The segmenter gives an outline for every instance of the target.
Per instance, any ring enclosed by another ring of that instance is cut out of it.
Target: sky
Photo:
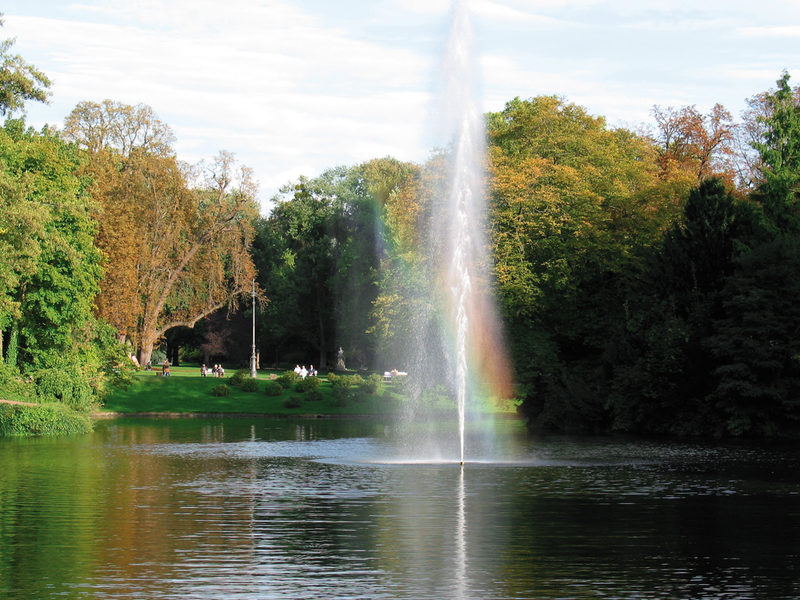
[[[441,142],[436,132],[435,98],[441,86],[441,60],[449,24],[450,0],[37,0],[6,0],[0,8],[5,17],[0,37],[17,39],[12,50],[47,74],[53,82],[49,105],[30,104],[26,112],[29,125],[60,125],[78,102],[109,99],[129,104],[146,103],[175,131],[177,156],[188,163],[211,159],[223,149],[254,170],[264,213],[280,188],[301,176],[314,177],[335,166],[351,166],[383,156],[422,163]],[[719,102],[738,118],[749,97],[772,88],[784,69],[790,73],[793,85],[800,85],[800,0],[467,0],[475,33],[481,111],[500,111],[510,99],[556,94],[617,126],[636,129],[650,121],[651,107],[695,105],[703,113]]]

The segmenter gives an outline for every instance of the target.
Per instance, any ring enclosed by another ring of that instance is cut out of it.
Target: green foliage
[[[76,412],[61,404],[45,404],[30,406],[0,404],[0,436],[51,435],[83,434],[92,431],[92,424],[88,415]]]
[[[96,225],[91,215],[91,204],[85,196],[85,182],[75,174],[81,162],[77,150],[46,131],[39,133],[24,129],[22,121],[7,121],[4,129],[0,131],[0,186],[5,200],[0,206],[0,249],[5,256],[0,273],[0,330],[13,318],[17,320],[21,363],[43,367],[45,353],[71,353],[86,340],[85,324],[92,321],[93,300],[98,291],[102,257],[93,242]]]
[[[242,381],[241,386],[242,391],[249,392],[254,392],[258,391],[259,385],[257,379],[248,376],[248,378]]]
[[[21,109],[26,101],[33,100],[46,103],[50,93],[48,89],[51,83],[48,77],[32,65],[28,63],[19,55],[12,54],[11,49],[14,43],[15,39],[8,39],[0,42],[0,114],[5,115]],[[0,18],[0,25],[4,24]]]
[[[768,437],[800,431],[800,340],[797,335],[800,325],[800,283],[797,277],[800,267],[800,239],[778,239],[739,259],[734,274],[728,278],[721,295],[723,310],[714,323],[714,332],[703,342],[715,360],[714,378],[716,386],[708,396],[718,413],[719,433],[724,435]]]
[[[752,144],[759,153],[762,161],[761,175],[763,179],[754,196],[763,208],[773,228],[780,232],[790,232],[796,236],[800,231],[800,217],[798,217],[798,204],[800,200],[800,101],[789,85],[789,74],[785,71],[777,82],[777,89],[765,95],[767,114],[758,118],[764,127],[762,139]]]
[[[230,395],[230,388],[225,384],[218,384],[211,389],[211,394],[216,397],[226,397]]]
[[[277,377],[275,381],[284,389],[288,389],[301,378],[299,375],[293,371],[286,371],[281,375]]]
[[[268,341],[282,359],[296,361],[308,356],[319,356],[319,367],[325,367],[327,358],[336,351],[335,343],[345,348],[349,365],[359,366],[373,363],[377,337],[371,334],[374,323],[374,301],[380,291],[377,282],[381,264],[383,239],[381,209],[386,205],[395,202],[398,191],[416,170],[415,166],[387,158],[372,161],[349,169],[334,168],[313,179],[303,178],[283,189],[269,218],[259,223],[253,250],[261,287],[271,291],[271,300],[261,321],[262,333],[259,337]]]
[[[307,377],[298,381],[295,385],[295,390],[301,393],[304,393],[318,388],[320,384],[320,381],[318,377]]]
[[[77,411],[87,411],[95,407],[95,397],[85,374],[78,365],[65,364],[56,368],[43,369],[32,372],[37,391],[43,402],[60,402]]]
[[[369,394],[376,394],[381,388],[383,384],[383,377],[376,373],[372,373],[367,377],[362,385],[362,389]]]
[[[251,379],[251,375],[249,370],[241,369],[235,372],[228,380],[228,384],[234,386],[241,386],[247,381]]]
[[[285,388],[277,381],[268,381],[265,385],[264,391],[267,396],[280,396]]]
[[[343,406],[352,401],[356,401],[360,399],[362,394],[361,388],[365,385],[365,380],[360,376],[356,374],[352,375],[329,376],[329,380],[331,384],[333,395],[337,402],[337,406]]]
[[[31,402],[37,402],[39,399],[33,379],[30,375],[23,376],[17,367],[11,365],[6,363],[0,362],[0,399]]]

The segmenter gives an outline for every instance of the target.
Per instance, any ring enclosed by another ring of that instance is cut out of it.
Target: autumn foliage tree
[[[249,292],[255,271],[248,251],[253,234],[252,224],[257,215],[256,187],[249,169],[237,165],[232,155],[222,151],[213,162],[191,167],[178,162],[171,145],[174,136],[146,105],[130,106],[105,100],[102,104],[83,102],[67,118],[64,134],[87,150],[91,158],[87,167],[95,183],[94,193],[101,207],[98,216],[100,228],[96,241],[109,260],[97,304],[99,312],[136,346],[140,362],[148,362],[154,346],[170,327],[192,326],[205,316],[236,301],[239,296]]]
[[[685,106],[680,108],[653,106],[651,113],[655,122],[655,131],[653,135],[659,157],[659,163],[664,173],[674,176],[681,173],[693,179],[693,185],[712,176],[720,176],[732,180],[735,174],[732,160],[734,153],[735,127],[732,116],[721,104],[716,104],[705,116],[694,106]]]

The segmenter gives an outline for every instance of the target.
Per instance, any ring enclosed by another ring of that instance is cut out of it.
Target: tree
[[[19,55],[11,54],[11,48],[15,42],[14,38],[0,41],[0,114],[7,115],[23,108],[26,101],[31,100],[42,102],[47,102],[49,95],[48,89],[51,83],[46,75],[27,62]],[[4,23],[0,12],[0,27]]]
[[[800,248],[796,239],[781,238],[763,245],[737,260],[735,271],[727,280],[721,295],[723,310],[715,323],[714,334],[705,341],[706,347],[715,359],[714,388],[708,396],[719,416],[717,434],[766,437],[796,434],[800,428],[800,327],[800,285],[796,276],[800,265]]]
[[[759,140],[753,143],[761,158],[760,172],[762,180],[752,197],[763,206],[766,215],[778,232],[789,232],[793,234],[800,232],[800,212],[798,205],[800,198],[800,95],[792,90],[789,84],[789,74],[785,71],[777,82],[777,89],[764,95],[766,111],[756,118],[763,127]]]
[[[255,273],[249,250],[258,209],[255,199],[256,187],[249,169],[236,165],[232,154],[221,152],[212,163],[202,164],[193,169],[178,163],[171,148],[172,134],[147,106],[132,107],[107,101],[102,104],[80,103],[66,121],[65,134],[89,152],[90,171],[98,183],[94,190],[102,209],[97,216],[102,229],[96,240],[110,258],[109,275],[101,283],[100,311],[137,345],[140,363],[148,362],[155,343],[172,327],[182,326],[191,327],[204,317],[225,306],[234,305],[239,297],[248,294]]]
[[[674,176],[683,171],[698,181],[714,176],[723,176],[732,180],[734,171],[731,161],[734,150],[735,128],[731,114],[720,104],[716,104],[707,115],[703,115],[693,106],[685,106],[681,108],[653,106],[651,113],[656,121],[656,131],[653,137],[659,152],[659,162],[664,173]]]
[[[670,228],[659,247],[655,248],[641,280],[632,285],[624,326],[618,331],[609,347],[613,359],[614,381],[610,405],[614,416],[614,427],[621,430],[653,433],[700,434],[714,430],[719,419],[714,416],[714,407],[707,398],[714,388],[713,373],[718,363],[707,347],[707,339],[715,334],[715,321],[723,316],[723,291],[739,257],[748,253],[758,230],[758,214],[749,203],[735,198],[720,179],[707,179],[691,192],[685,207],[683,219]]]
[[[92,309],[102,271],[102,256],[92,241],[96,228],[84,179],[77,174],[82,157],[75,147],[67,144],[46,130],[40,133],[25,129],[21,121],[8,120],[0,135],[0,189],[5,193],[0,208],[0,246],[5,252],[0,270],[0,336],[9,340],[3,357],[8,365],[18,367],[32,379],[38,394],[51,400],[59,400],[78,408],[86,408],[96,400],[112,367],[121,366],[115,345],[108,343],[106,326],[94,318]]]

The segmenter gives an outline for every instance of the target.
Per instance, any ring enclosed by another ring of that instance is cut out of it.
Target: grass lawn
[[[121,413],[142,413],[157,412],[180,413],[251,413],[275,415],[301,415],[310,414],[333,415],[373,415],[390,414],[396,405],[397,396],[390,391],[391,384],[384,384],[377,394],[348,400],[343,403],[336,400],[330,382],[322,376],[320,385],[321,399],[309,400],[306,393],[297,392],[293,387],[276,396],[266,396],[265,388],[271,374],[279,375],[283,372],[260,371],[258,375],[258,391],[248,392],[228,383],[233,372],[227,372],[225,378],[201,377],[198,366],[171,367],[171,377],[161,377],[161,370],[136,372],[133,384],[126,389],[116,389],[107,397],[102,410]],[[212,388],[224,384],[230,392],[226,398],[212,395]],[[300,406],[288,407],[284,404],[293,398]]]

